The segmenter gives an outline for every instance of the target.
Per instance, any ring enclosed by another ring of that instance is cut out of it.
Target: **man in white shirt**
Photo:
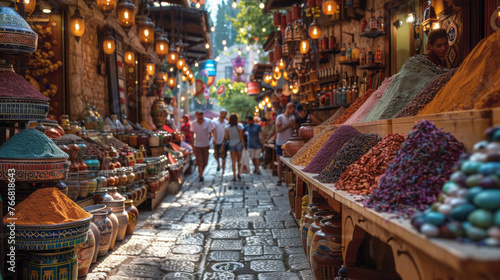
[[[278,180],[277,185],[281,187],[282,181],[282,164],[280,158],[283,154],[282,147],[288,140],[292,135],[294,130],[293,127],[295,124],[295,104],[291,102],[286,105],[285,112],[277,116],[276,123],[276,129],[277,133],[276,142],[276,151],[278,166]]]
[[[191,130],[195,135],[194,150],[198,167],[200,182],[204,182],[203,176],[203,172],[208,163],[209,150],[210,142],[209,135],[211,132],[214,136],[214,138],[218,136],[215,131],[215,126],[213,122],[209,119],[204,117],[203,111],[196,111],[196,118],[198,119],[191,124]]]
[[[214,156],[217,162],[217,172],[220,171],[219,157],[222,161],[222,175],[224,175],[226,154],[220,154],[220,148],[223,142],[225,134],[225,128],[228,124],[228,121],[226,119],[227,114],[227,110],[225,109],[221,109],[220,112],[219,118],[213,122],[215,126],[215,133],[217,137],[213,136],[214,152]]]

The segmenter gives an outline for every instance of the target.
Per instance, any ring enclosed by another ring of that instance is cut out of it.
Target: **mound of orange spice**
[[[66,223],[78,221],[90,217],[91,215],[57,189],[55,188],[43,188],[37,190],[20,203],[15,206],[15,215],[11,217],[8,213],[4,219],[4,223],[12,222],[6,218],[18,218],[14,222],[18,225],[50,225]]]

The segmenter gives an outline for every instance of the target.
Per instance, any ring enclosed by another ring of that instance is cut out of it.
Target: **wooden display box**
[[[381,120],[377,121],[363,122],[353,124],[352,126],[362,133],[373,133],[378,135],[383,138],[384,137],[392,133],[392,121],[390,120]]]
[[[492,123],[492,111],[488,109],[489,110],[474,110],[450,112],[422,116],[418,116],[395,119],[392,120],[392,133],[409,133],[417,121],[428,120],[433,122],[437,128],[443,128],[444,132],[449,132],[454,135],[457,139],[463,143],[467,151],[471,152],[474,144],[484,139],[484,133],[487,128],[491,127]]]

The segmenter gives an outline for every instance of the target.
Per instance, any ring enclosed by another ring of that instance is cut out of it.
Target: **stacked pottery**
[[[311,223],[311,224],[308,231],[306,243],[306,257],[310,265],[310,250],[312,242],[314,238],[315,233],[319,231],[320,229],[320,221],[324,219],[330,218],[337,213],[327,210],[322,210],[315,213],[314,214],[314,223]]]
[[[124,203],[125,199],[120,199],[122,200],[107,201],[103,201],[103,202],[108,208],[112,209],[113,214],[116,216],[118,223],[116,239],[116,241],[122,241],[125,237],[126,232],[128,223],[128,215],[126,211],[125,210]]]
[[[343,263],[342,250],[342,238],[341,217],[339,213],[331,218],[321,220],[320,225],[320,230],[316,232],[312,241],[310,252],[310,260],[311,268],[316,280],[325,280],[334,279],[338,271],[341,267]]]
[[[328,204],[324,203],[312,203],[308,205],[307,213],[303,218],[301,228],[301,237],[302,245],[305,255],[307,255],[308,254],[307,249],[307,240],[308,232],[310,227],[314,222],[314,214],[322,210],[331,210],[331,209]]]
[[[128,222],[126,230],[126,234],[128,235],[133,234],[133,232],[137,223],[139,214],[138,210],[133,204],[133,200],[126,200],[125,203],[125,211],[127,212],[128,218]]]
[[[93,233],[92,229],[88,229],[88,237],[86,241],[74,247],[78,258],[78,277],[81,277],[87,275],[89,268],[94,256],[95,251],[98,246],[96,246],[96,240]]]
[[[98,251],[98,256],[103,256],[108,253],[113,232],[113,224],[108,217],[108,211],[98,211],[93,213],[93,223],[97,226],[100,235]]]

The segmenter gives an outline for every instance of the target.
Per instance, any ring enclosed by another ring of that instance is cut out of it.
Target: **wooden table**
[[[397,273],[404,279],[500,279],[500,249],[480,247],[472,244],[464,244],[454,240],[438,238],[428,238],[415,230],[408,219],[399,219],[388,213],[379,213],[369,208],[365,208],[361,202],[364,197],[347,193],[336,189],[334,184],[323,184],[312,177],[316,175],[301,171],[304,167],[292,165],[289,158],[281,158],[289,170],[297,177],[296,182],[307,184],[307,190],[310,195],[310,201],[318,194],[326,198],[331,206],[336,210],[342,212],[343,227],[342,240],[344,263],[347,267],[354,266],[360,245],[368,234],[391,247]],[[303,193],[297,187],[295,201],[295,215],[300,210]]]
[[[268,159],[268,155],[272,156],[270,158],[271,162],[270,163],[270,167],[273,173],[273,177],[277,175],[277,162],[276,157],[277,159],[276,152],[276,146],[275,144],[265,143],[264,146],[266,156],[266,160]]]

